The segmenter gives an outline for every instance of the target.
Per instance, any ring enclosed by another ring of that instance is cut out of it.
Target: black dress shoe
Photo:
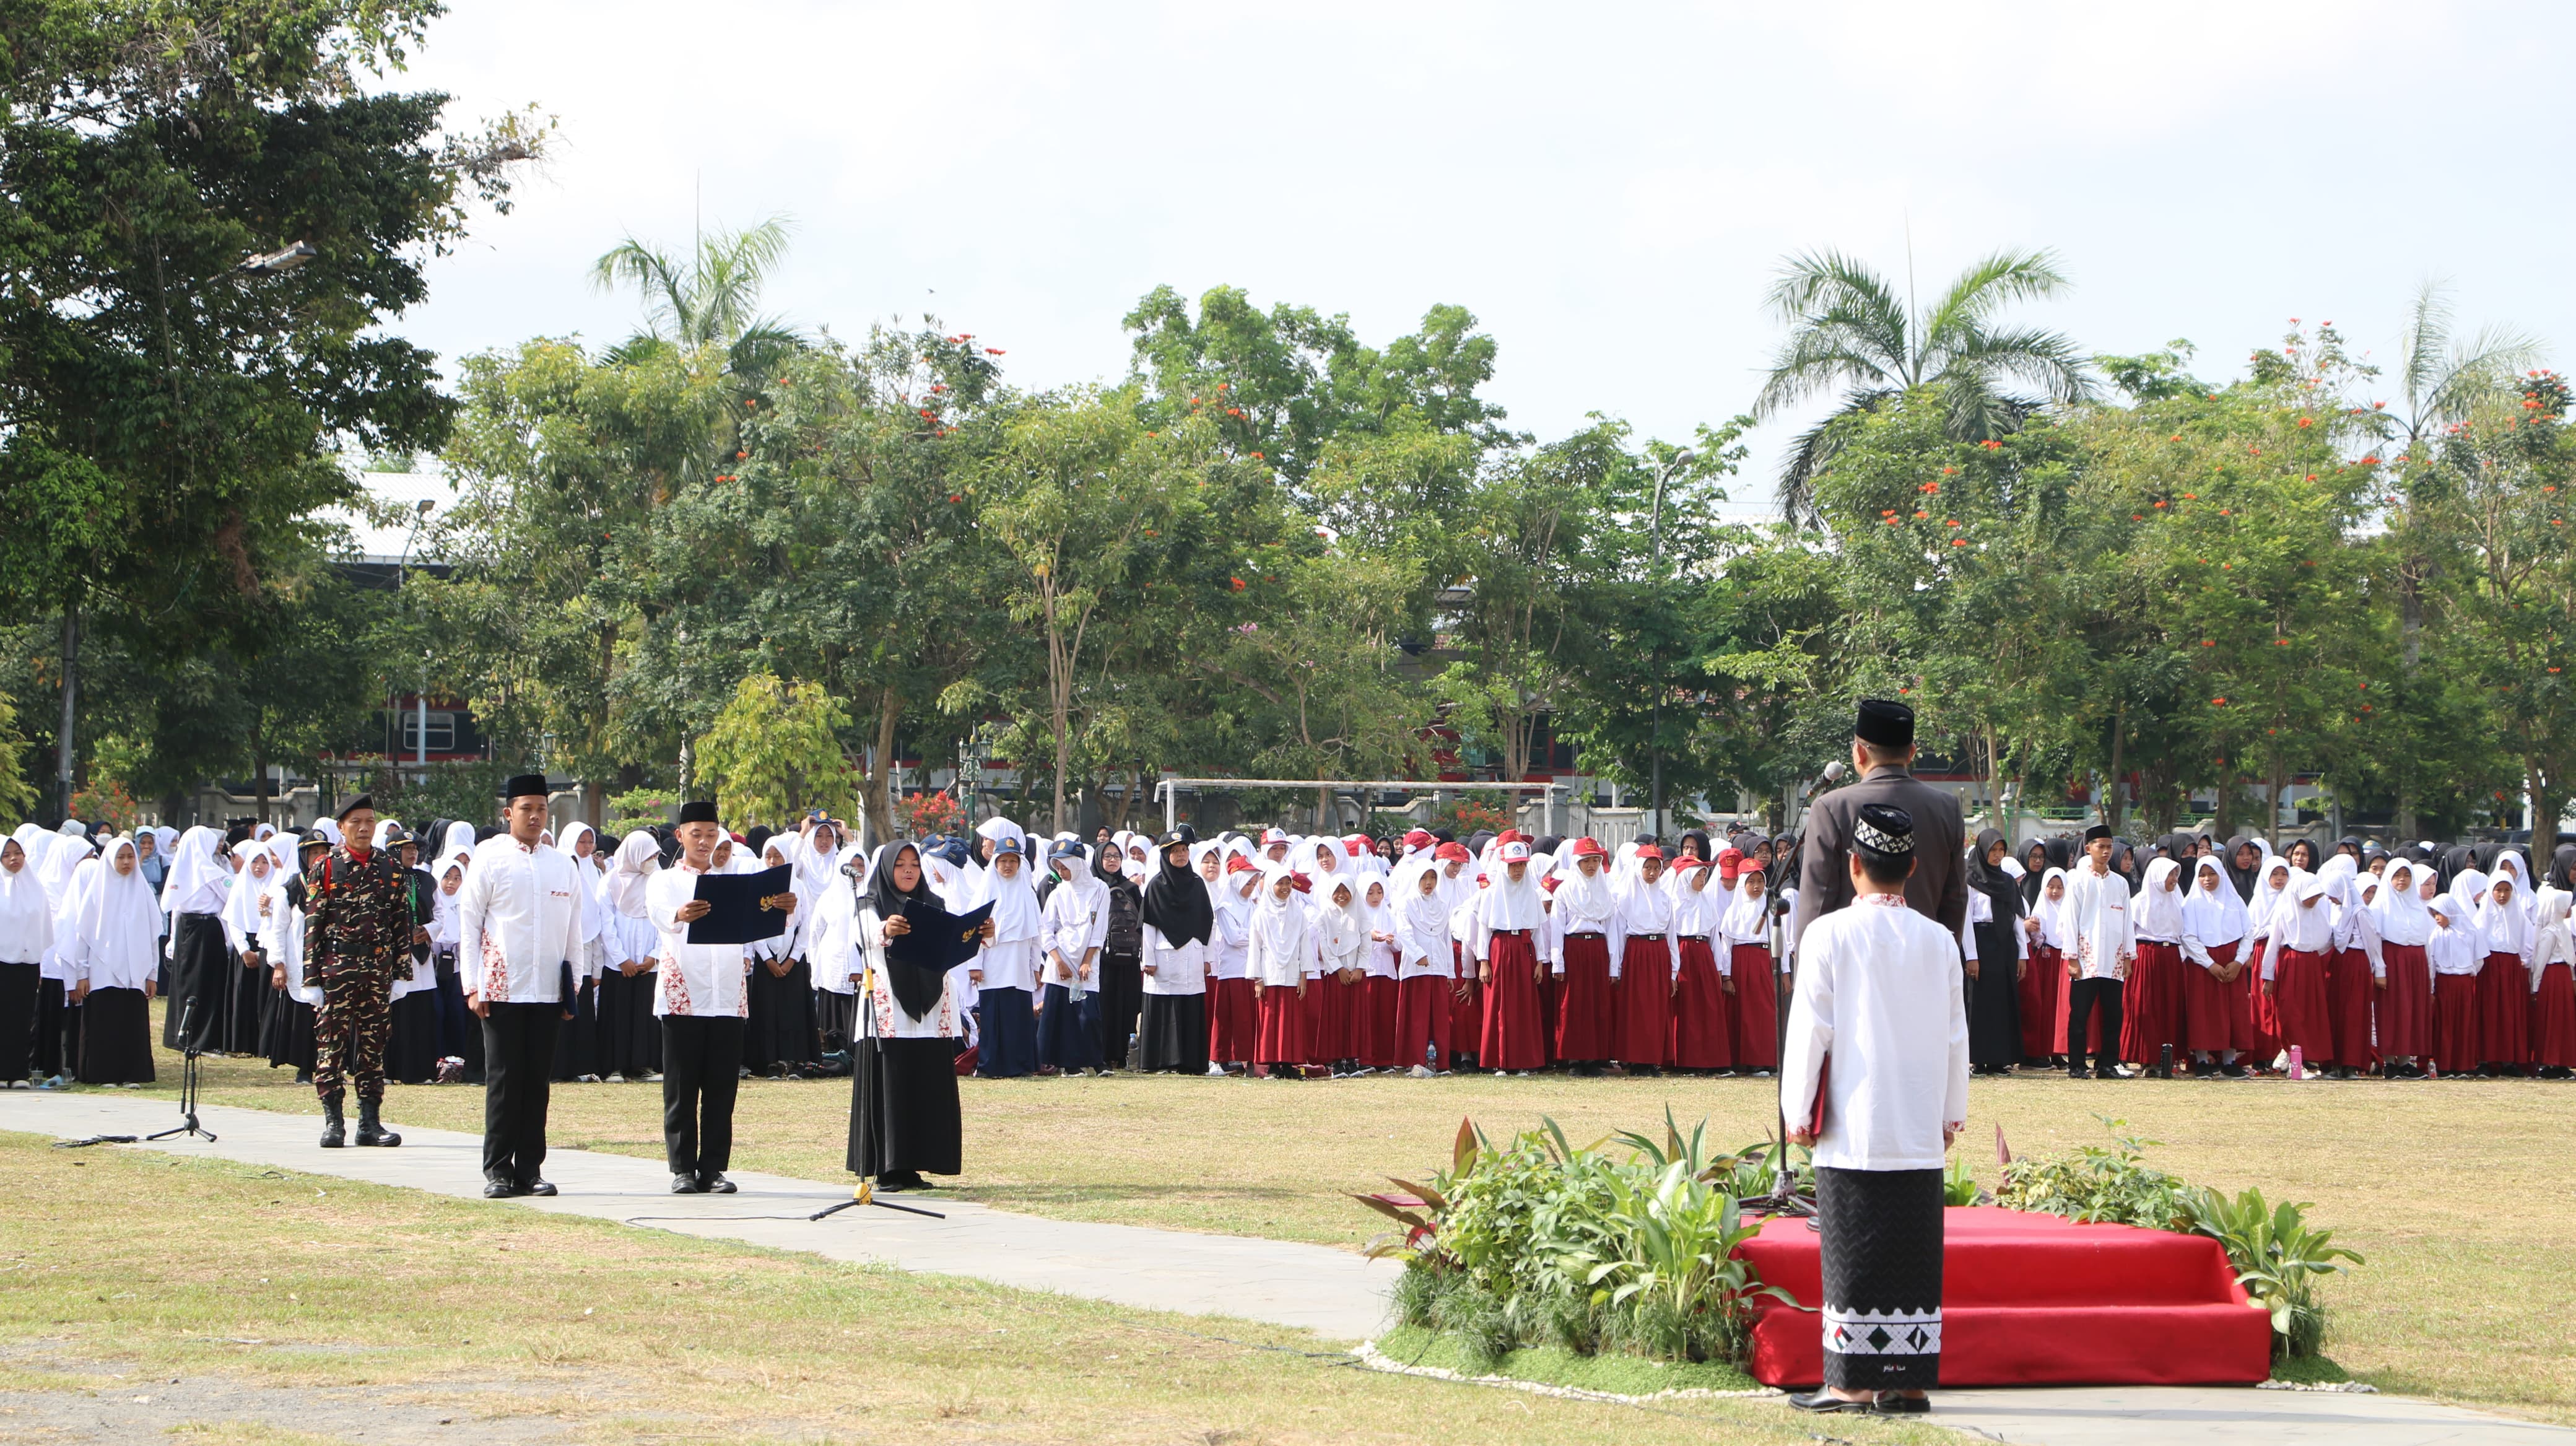
[[[1813,1392],[1802,1395],[1794,1394],[1788,1397],[1788,1404],[1798,1410],[1819,1413],[1851,1413],[1864,1414],[1873,1410],[1875,1404],[1869,1399],[1850,1400],[1821,1388]]]
[[[550,1182],[540,1178],[520,1187],[519,1193],[530,1196],[551,1197],[558,1195],[557,1188]]]
[[[676,1173],[671,1177],[670,1192],[676,1195],[703,1193],[704,1188],[693,1174]]]
[[[485,1198],[498,1199],[513,1198],[518,1192],[516,1186],[508,1180],[496,1179],[488,1179],[482,1193]]]
[[[1876,1404],[1877,1411],[1886,1414],[1928,1414],[1931,1408],[1928,1397],[1902,1395],[1894,1392],[1880,1394]]]
[[[699,1189],[705,1193],[730,1195],[737,1192],[737,1185],[720,1172],[702,1178],[699,1182]]]

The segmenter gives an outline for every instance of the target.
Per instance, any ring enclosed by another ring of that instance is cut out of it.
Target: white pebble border
[[[1768,1388],[1741,1390],[1717,1390],[1702,1388],[1672,1389],[1644,1395],[1630,1395],[1536,1382],[1498,1375],[1469,1376],[1447,1368],[1408,1364],[1389,1357],[1377,1349],[1374,1341],[1366,1341],[1352,1352],[1365,1369],[1517,1391],[1556,1398],[1629,1404],[1688,1399],[1731,1399],[1776,1398],[1784,1394]]]
[[[1408,1364],[1384,1355],[1373,1341],[1365,1341],[1352,1352],[1364,1369],[1504,1389],[1557,1398],[1628,1404],[1681,1399],[1747,1399],[1783,1396],[1784,1392],[1769,1388],[1726,1391],[1701,1388],[1672,1389],[1644,1395],[1632,1395],[1555,1385],[1498,1375],[1468,1376],[1448,1368]],[[2376,1387],[2361,1382],[2311,1383],[2268,1380],[2257,1384],[2254,1389],[2317,1393],[2376,1394]]]

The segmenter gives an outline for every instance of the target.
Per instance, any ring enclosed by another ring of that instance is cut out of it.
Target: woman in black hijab
[[[1206,982],[1212,959],[1209,950],[1215,915],[1207,884],[1192,866],[1191,851],[1197,837],[1188,825],[1180,825],[1158,840],[1159,864],[1143,888],[1141,913],[1146,958],[1152,969],[1145,979],[1138,1039],[1141,1071],[1201,1075],[1207,1073],[1208,1036]]]
[[[2576,842],[2561,843],[2555,850],[2548,872],[2548,881],[2551,886],[2565,891],[2576,892]]]
[[[2024,872],[2019,884],[2025,913],[2034,908],[2044,883],[2045,872],[2051,866],[2049,848],[2046,841],[2032,837],[2021,849],[2020,856]]]
[[[2222,864],[2228,878],[2243,901],[2250,903],[2264,867],[2265,851],[2252,832],[2243,832],[2231,839],[2222,857]]]
[[[2022,963],[2017,942],[2025,906],[2018,883],[2004,867],[2010,846],[2001,832],[1990,827],[1980,832],[1966,864],[1967,887],[1990,904],[1990,916],[1972,924],[1975,955],[1968,982],[1968,1019],[1972,1068],[1978,1074],[1995,1075],[2009,1072],[2022,1058],[2018,995]],[[1972,898],[1969,918],[1975,920],[1980,912]]]
[[[1121,1070],[1129,1066],[1131,1041],[1138,1024],[1142,993],[1142,880],[1130,876],[1131,863],[1114,840],[1099,847],[1092,867],[1107,890],[1108,920],[1104,942],[1095,973],[1102,1069]]]
[[[853,1094],[846,1163],[852,1173],[873,1179],[876,1190],[897,1191],[926,1187],[923,1172],[955,1175],[962,1167],[962,1128],[954,1063],[963,1046],[964,1012],[948,970],[903,959],[891,945],[912,930],[903,912],[908,904],[944,911],[947,906],[925,877],[917,847],[898,841],[878,848],[853,932],[866,966],[858,1005],[859,1037],[852,1042]]]

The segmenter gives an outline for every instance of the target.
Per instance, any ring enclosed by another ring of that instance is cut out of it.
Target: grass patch
[[[2000,1124],[2016,1154],[2061,1152],[2103,1139],[2097,1113],[2118,1116],[2151,1141],[2148,1162],[2198,1185],[2314,1204],[2308,1218],[2369,1258],[2367,1267],[2319,1287],[2333,1319],[2325,1349],[2359,1379],[2396,1391],[2576,1424],[2576,1289],[2576,1238],[2559,1226],[2576,1183],[2576,1091],[2548,1081],[2335,1082],[2071,1081],[2061,1075],[1976,1081],[1961,1156],[1981,1181],[1994,1184],[1993,1130]],[[1765,1136],[1776,1115],[1776,1082],[1733,1078],[1573,1079],[1371,1078],[1302,1084],[1157,1077],[962,1082],[966,1166],[960,1196],[1040,1215],[1358,1246],[1387,1224],[1346,1198],[1444,1162],[1461,1116],[1505,1135],[1552,1115],[1579,1145],[1627,1128],[1655,1129],[1668,1105],[1685,1125],[1708,1117],[1712,1142],[1729,1146]],[[737,1167],[841,1181],[849,1083],[745,1081],[737,1110]],[[552,1104],[552,1143],[659,1159],[661,1154],[657,1085],[558,1085]],[[312,1092],[259,1061],[208,1061],[206,1100],[319,1116]],[[481,1130],[482,1091],[452,1086],[393,1089],[386,1112],[395,1124]],[[179,1061],[162,1053],[162,1094],[173,1092]]]
[[[1716,1363],[1660,1363],[1633,1356],[1613,1354],[1582,1355],[1560,1347],[1519,1348],[1508,1352],[1498,1365],[1484,1370],[1470,1364],[1452,1339],[1420,1327],[1398,1326],[1378,1337],[1376,1348],[1386,1357],[1405,1364],[1445,1368],[1471,1376],[1493,1374],[1526,1381],[1627,1395],[1649,1395],[1661,1391],[1694,1389],[1724,1391],[1759,1389],[1759,1383],[1731,1365]]]
[[[62,1151],[31,1135],[0,1134],[0,1177],[11,1181],[13,1206],[0,1214],[0,1337],[64,1357],[173,1376],[234,1376],[272,1387],[365,1388],[385,1400],[438,1400],[464,1422],[545,1419],[549,1438],[598,1443],[901,1441],[917,1443],[1414,1443],[1443,1440],[1635,1446],[1720,1440],[1803,1446],[1809,1435],[1776,1404],[1688,1400],[1651,1414],[1614,1404],[1524,1397],[1366,1371],[1306,1333],[1247,1322],[1169,1315],[944,1277],[928,1276],[222,1161],[129,1150]],[[252,1425],[212,1424],[198,1439],[278,1442],[317,1423],[284,1414]],[[1933,1432],[1852,1426],[1836,1433],[1872,1442],[1936,1442]],[[12,1376],[38,1391],[70,1384],[31,1369]]]
[[[2275,1358],[2271,1373],[2272,1379],[2300,1384],[2341,1384],[2354,1379],[2330,1357],[2317,1356]]]

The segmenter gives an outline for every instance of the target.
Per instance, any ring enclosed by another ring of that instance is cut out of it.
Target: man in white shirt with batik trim
[[[1813,1147],[1821,1266],[1824,1390],[1791,1399],[1800,1410],[1924,1412],[1925,1390],[1937,1383],[1941,1344],[1945,1150],[1965,1123],[1971,1059],[1963,977],[1955,934],[1907,905],[1905,887],[1915,865],[1913,819],[1899,806],[1865,801],[1851,818],[1851,846],[1845,862],[1853,903],[1811,922],[1801,942],[1781,1073],[1782,1102],[1792,1141]]]
[[[734,1193],[736,1186],[726,1178],[746,1025],[751,952],[742,944],[694,944],[688,941],[689,926],[712,908],[696,896],[698,879],[710,871],[717,841],[724,834],[713,801],[684,802],[674,833],[683,853],[674,867],[652,874],[645,886],[646,915],[657,931],[656,961],[661,983],[652,1006],[661,1026],[665,1146],[673,1193]],[[797,901],[791,891],[763,901],[791,915]]]
[[[571,857],[540,841],[547,823],[548,788],[542,774],[511,778],[503,811],[508,833],[478,846],[458,894],[459,974],[468,1007],[482,1022],[486,1070],[486,1122],[483,1160],[487,1198],[558,1193],[541,1175],[551,1073],[558,1029],[573,1013],[572,962],[582,957],[583,886]]]
[[[2070,977],[2067,1050],[2069,1078],[2085,1076],[2089,1022],[2099,1013],[2098,1048],[2092,1073],[2098,1079],[2117,1079],[2125,983],[2136,949],[2127,880],[2109,869],[2114,837],[2106,825],[2094,825],[2084,835],[2085,861],[2068,876],[2060,916],[2071,934],[2073,947],[2064,964]]]

